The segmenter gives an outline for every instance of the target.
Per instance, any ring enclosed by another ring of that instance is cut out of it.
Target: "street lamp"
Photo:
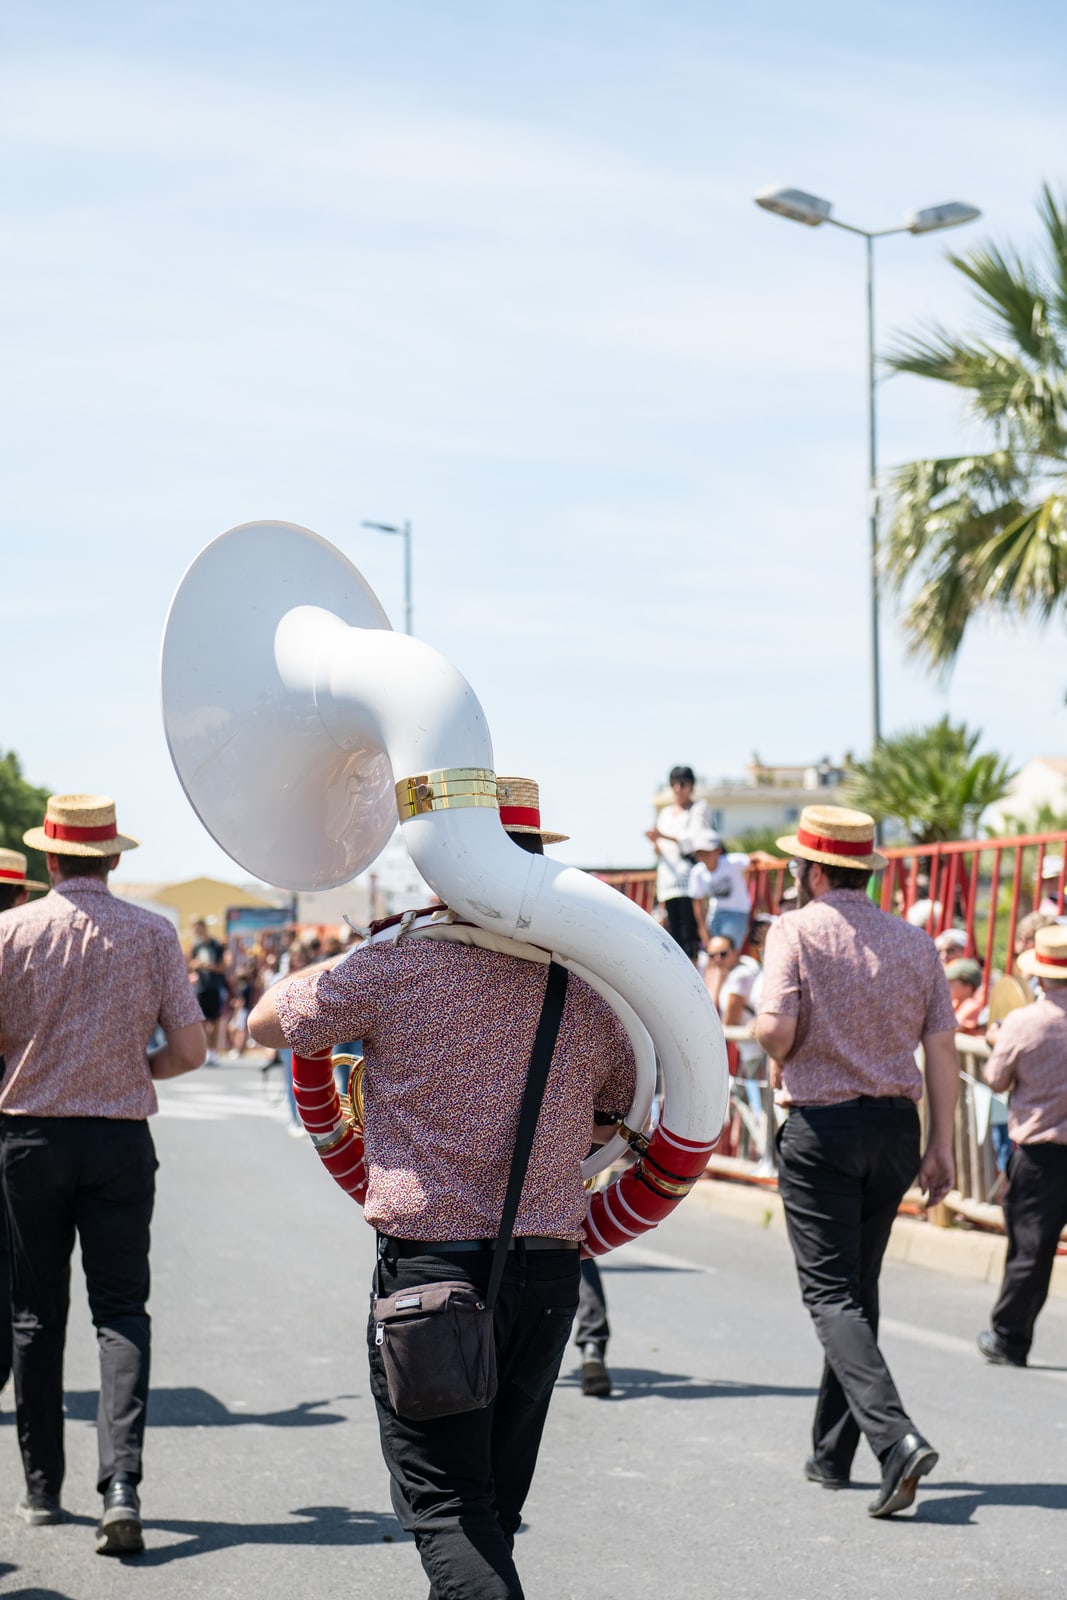
[[[978,208],[959,202],[952,202],[914,212],[902,226],[869,231],[833,218],[831,202],[797,189],[776,187],[763,190],[754,197],[758,206],[776,214],[811,227],[826,223],[864,238],[866,242],[866,269],[868,356],[868,431],[869,453],[872,716],[873,749],[877,747],[881,739],[878,560],[878,529],[873,276],[873,239],[901,233],[924,234],[971,222],[982,215]]]
[[[361,525],[366,528],[392,535],[400,535],[404,541],[404,585],[405,607],[405,633],[412,635],[412,586],[411,563],[411,520],[406,520],[401,526],[372,521],[363,521]]]

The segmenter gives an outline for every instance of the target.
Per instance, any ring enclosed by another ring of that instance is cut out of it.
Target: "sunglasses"
[[[727,959],[732,952],[728,950],[708,952],[708,959],[715,960]]]

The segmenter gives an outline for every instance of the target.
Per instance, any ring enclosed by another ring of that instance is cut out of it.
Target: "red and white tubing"
[[[599,1256],[653,1229],[680,1204],[705,1169],[714,1143],[696,1142],[672,1133],[660,1123],[652,1134],[648,1146],[635,1166],[626,1170],[608,1188],[595,1192],[590,1198],[585,1219],[586,1235],[582,1256]]]
[[[342,1117],[339,1097],[334,1077],[331,1051],[326,1051],[307,1058],[293,1052],[292,1073],[295,1103],[303,1125],[327,1170],[345,1192],[362,1207],[366,1197],[367,1177],[364,1159],[364,1141]]]

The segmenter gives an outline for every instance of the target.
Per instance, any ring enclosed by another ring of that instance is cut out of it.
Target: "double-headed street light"
[[[876,748],[881,738],[878,557],[878,516],[876,434],[873,272],[873,239],[901,233],[924,234],[960,225],[977,219],[981,214],[978,208],[957,201],[915,212],[900,226],[870,232],[832,217],[832,202],[793,188],[769,188],[754,196],[757,206],[813,228],[825,223],[863,237],[866,243],[867,330],[868,334],[868,392],[871,642],[872,694],[872,748]]]
[[[412,632],[412,585],[411,562],[411,520],[406,520],[401,526],[372,521],[363,521],[361,525],[366,528],[387,534],[401,536],[404,541],[404,586],[405,608],[405,632],[410,636]]]

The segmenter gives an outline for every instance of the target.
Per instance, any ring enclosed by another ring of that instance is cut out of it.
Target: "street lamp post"
[[[361,525],[366,528],[392,535],[400,535],[404,541],[404,587],[405,609],[405,633],[412,635],[412,580],[411,557],[411,521],[406,519],[402,525],[394,525],[371,521],[363,521]]]
[[[814,228],[826,223],[865,239],[868,379],[869,550],[870,573],[872,750],[881,741],[881,701],[879,624],[878,545],[878,502],[874,320],[874,239],[905,232],[917,235],[957,226],[977,219],[981,214],[977,207],[955,201],[915,212],[899,227],[868,231],[832,217],[832,202],[792,188],[769,188],[754,196],[756,203],[764,209]]]

